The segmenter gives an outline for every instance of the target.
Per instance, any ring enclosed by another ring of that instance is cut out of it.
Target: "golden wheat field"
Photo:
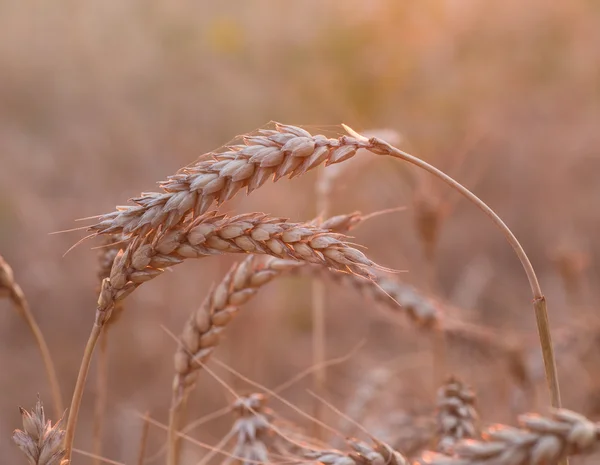
[[[86,1],[0,0],[0,463],[43,465],[211,465],[215,464],[436,465],[511,465],[594,464],[600,460],[600,290],[600,4],[594,0],[545,1],[489,0],[238,1],[94,0]]]

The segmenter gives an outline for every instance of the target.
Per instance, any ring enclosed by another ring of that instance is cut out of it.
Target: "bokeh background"
[[[593,315],[597,315],[600,211],[600,3],[590,0],[551,2],[536,0],[305,1],[89,0],[85,1],[0,0],[0,253],[11,263],[50,344],[66,398],[70,396],[85,341],[92,323],[98,282],[95,243],[89,240],[63,256],[83,233],[48,234],[81,225],[73,220],[110,211],[204,153],[273,120],[300,125],[315,133],[340,134],[342,121],[358,130],[388,128],[401,134],[400,147],[438,165],[476,192],[506,220],[530,255],[548,299],[552,329],[594,346],[589,359],[572,352],[559,367],[566,406],[600,419],[600,377],[593,363],[598,335]],[[397,276],[447,304],[464,310],[465,317],[520,341],[536,359],[535,326],[526,277],[508,245],[484,216],[439,183],[396,161],[365,154],[364,160],[348,166],[331,194],[332,212],[373,211],[406,205],[407,211],[374,218],[355,232],[356,241],[368,247],[368,255],[384,266],[408,271]],[[126,313],[109,335],[109,392],[104,455],[130,464],[137,452],[141,423],[138,414],[147,412],[163,423],[167,420],[175,343],[162,326],[176,333],[210,288],[238,257],[214,257],[182,264],[134,293],[127,301]],[[327,280],[327,352],[330,357],[345,355],[362,339],[368,342],[349,361],[330,370],[327,398],[342,409],[374,368],[393,365],[394,373],[386,387],[400,411],[428,411],[433,405],[431,341],[404,322],[391,326],[370,301]],[[256,381],[272,387],[311,365],[311,281],[295,277],[273,283],[242,310],[215,355]],[[7,463],[25,463],[9,436],[20,423],[17,406],[32,407],[38,392],[49,406],[50,396],[39,355],[26,328],[7,300],[0,303],[0,453]],[[450,358],[450,368],[478,390],[483,421],[513,422],[517,412],[546,405],[542,377],[536,406],[525,400],[515,407],[507,394],[508,375],[476,354],[463,351]],[[223,208],[231,212],[262,211],[301,221],[316,217],[315,172],[298,179],[268,184],[248,198],[241,194]],[[189,405],[188,419],[197,418],[232,401],[220,385],[204,372]],[[77,436],[77,446],[90,451],[94,394],[93,369]],[[232,424],[227,415],[197,433],[200,439],[216,442]],[[306,392],[308,378],[285,393],[298,406],[310,412],[314,401]],[[428,220],[436,222],[438,235],[425,244],[422,229]],[[156,451],[166,435],[153,427],[149,455]],[[189,445],[185,463],[196,463],[203,451]],[[224,377],[239,392],[248,392],[245,385],[230,375]],[[337,427],[344,421],[332,414],[327,421]]]

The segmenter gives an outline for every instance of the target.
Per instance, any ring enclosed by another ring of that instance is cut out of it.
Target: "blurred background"
[[[76,219],[109,212],[204,153],[273,120],[336,136],[344,122],[357,130],[388,129],[400,134],[399,147],[423,158],[456,177],[495,209],[518,236],[537,270],[549,304],[550,322],[558,342],[572,333],[598,351],[597,315],[600,212],[600,3],[592,0],[548,1],[397,0],[280,2],[260,0],[235,1],[97,0],[60,2],[0,0],[0,252],[13,267],[48,341],[58,369],[65,398],[70,398],[85,341],[92,323],[97,295],[97,244],[90,240],[63,256],[83,233],[48,234],[82,225]],[[331,198],[333,213],[370,212],[402,206],[408,210],[374,218],[353,233],[377,263],[406,272],[396,276],[447,305],[464,310],[464,317],[517,340],[537,358],[535,324],[526,276],[503,237],[480,212],[438,182],[396,161],[365,154],[336,182]],[[178,334],[187,318],[239,256],[188,261],[136,291],[126,302],[126,312],[109,336],[109,389],[103,454],[129,464],[136,456],[143,411],[166,423],[176,344],[161,326]],[[327,398],[342,410],[372,369],[394,365],[388,387],[399,410],[430,409],[435,400],[430,340],[405,323],[391,325],[368,299],[327,280],[327,357],[344,356],[362,340],[368,341],[348,362],[330,369]],[[311,365],[311,280],[292,276],[270,285],[241,311],[215,355],[255,381],[272,387]],[[11,464],[25,461],[9,438],[21,421],[17,406],[32,407],[38,392],[50,408],[50,394],[39,355],[27,328],[5,299],[0,304],[0,454]],[[536,405],[523,401],[515,408],[506,392],[507,374],[474,352],[463,351],[450,358],[450,368],[477,390],[483,421],[515,422],[515,413],[547,404],[542,375]],[[298,179],[267,184],[248,198],[241,194],[222,208],[230,212],[262,211],[300,221],[316,217],[315,172]],[[559,364],[565,406],[600,419],[600,378],[592,362],[565,343],[571,353]],[[188,418],[195,419],[232,401],[222,387],[205,372],[191,399]],[[95,390],[93,366],[76,440],[78,448],[90,450]],[[312,381],[306,379],[285,392],[288,400],[309,411],[314,401],[306,392]],[[232,425],[227,415],[196,433],[203,440],[215,444]],[[163,431],[151,427],[150,456],[166,438]],[[203,450],[189,445],[184,456],[193,464]],[[224,377],[238,391],[249,389],[229,374]],[[336,428],[344,421],[332,414],[326,420]]]

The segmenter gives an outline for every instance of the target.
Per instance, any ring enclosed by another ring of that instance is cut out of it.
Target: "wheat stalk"
[[[112,326],[119,318],[122,313],[123,307],[123,302],[121,301],[116,304],[109,321],[108,320],[107,328],[100,337],[100,346],[96,364],[96,397],[94,405],[94,414],[92,440],[92,452],[95,457],[93,460],[95,465],[100,465],[106,408],[108,387],[108,327]],[[97,274],[99,286],[97,291],[100,292],[103,280],[109,277],[115,259],[123,245],[127,242],[128,238],[121,234],[115,234],[102,236],[103,241],[101,245],[98,249],[98,267]]]
[[[600,423],[594,423],[582,415],[565,409],[554,409],[550,417],[544,417],[537,414],[527,414],[519,417],[520,428],[494,424],[483,433],[483,441],[469,440],[459,442],[452,447],[453,456],[431,453],[425,453],[420,463],[431,465],[555,465],[560,461],[571,455],[584,455],[593,452],[600,442]]]
[[[475,393],[458,379],[452,377],[438,390],[437,409],[438,435],[438,450],[441,452],[448,452],[456,442],[463,439],[474,438],[476,435],[476,428],[475,424],[478,417],[475,407]]]
[[[6,295],[12,302],[17,311],[25,321],[29,328],[35,340],[40,351],[48,379],[52,395],[54,410],[57,417],[63,414],[64,410],[59,381],[51,355],[47,343],[39,326],[30,308],[24,293],[19,284],[15,281],[13,270],[0,254],[0,297]]]
[[[20,410],[22,416],[23,430],[16,430],[13,434],[13,440],[26,456],[31,465],[67,465],[68,461],[62,461],[66,453],[63,443],[65,431],[61,429],[62,417],[53,427],[50,420],[46,421],[43,405],[38,397],[36,405],[30,413],[21,407]]]

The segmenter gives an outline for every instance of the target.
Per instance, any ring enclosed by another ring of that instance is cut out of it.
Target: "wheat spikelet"
[[[226,147],[225,151],[205,154],[199,161],[181,170],[160,184],[163,193],[145,193],[140,197],[133,199],[135,206],[119,207],[117,211],[100,217],[99,222],[88,229],[98,234],[109,234],[120,232],[129,235],[144,235],[160,227],[168,229],[175,226],[190,213],[197,217],[207,212],[214,202],[221,203],[232,198],[241,189],[246,188],[248,193],[258,188],[272,176],[275,181],[284,176],[294,178],[323,163],[330,164],[339,163],[352,157],[358,148],[368,147],[368,141],[346,136],[333,140],[321,135],[313,136],[302,128],[276,123],[274,130],[258,130],[256,134],[243,136],[243,144]]]
[[[555,465],[562,459],[571,455],[582,455],[591,453],[600,444],[600,423],[594,423],[582,415],[565,409],[555,409],[550,417],[544,417],[537,414],[527,414],[519,417],[520,428],[494,424],[483,433],[483,441],[469,440],[458,442],[452,449],[453,456],[431,453],[425,453],[420,463],[432,465]]]
[[[100,292],[104,279],[109,278],[115,260],[120,250],[124,248],[129,240],[124,234],[115,234],[103,236],[103,240],[101,245],[98,250],[98,264],[97,275],[99,282],[98,292]],[[122,312],[122,302],[118,302],[113,309],[111,317],[108,324],[114,324],[119,318]]]
[[[244,397],[240,397],[233,405],[234,411],[238,417],[232,428],[231,433],[237,439],[231,455],[237,458],[236,462],[245,465],[255,464],[256,462],[263,463],[270,463],[267,443],[272,441],[273,433],[270,426],[270,422],[265,414],[264,409],[266,398],[261,394],[256,393]],[[223,462],[226,463],[231,463],[231,457]]]
[[[442,452],[448,452],[456,442],[463,439],[474,438],[476,435],[476,428],[475,424],[478,417],[475,407],[475,395],[473,391],[456,378],[452,377],[438,390],[437,409],[438,435],[438,450]]]
[[[63,442],[65,431],[61,429],[62,417],[53,427],[50,420],[46,421],[44,410],[41,402],[38,398],[35,408],[30,412],[20,407],[23,424],[23,430],[16,430],[13,434],[13,440],[26,456],[31,465],[66,465],[67,462],[63,460],[65,453]]]
[[[228,217],[210,212],[189,223],[184,223],[164,234],[158,235],[150,243],[143,240],[133,240],[124,252],[120,252],[116,258],[109,278],[104,280],[99,299],[98,310],[106,318],[116,302],[123,299],[142,283],[150,280],[162,273],[164,269],[182,262],[188,258],[199,258],[211,255],[226,253],[247,253],[271,255],[280,258],[289,258],[297,261],[324,265],[334,269],[366,276],[372,276],[367,268],[377,266],[361,252],[347,244],[342,235],[315,226],[309,223],[288,223],[278,218],[271,218],[264,214],[254,213]]]
[[[335,450],[326,450],[304,454],[307,458],[326,465],[408,465],[407,461],[400,453],[384,443],[373,439],[373,444],[371,445],[356,439],[348,439],[347,441],[352,451],[348,453]]]

